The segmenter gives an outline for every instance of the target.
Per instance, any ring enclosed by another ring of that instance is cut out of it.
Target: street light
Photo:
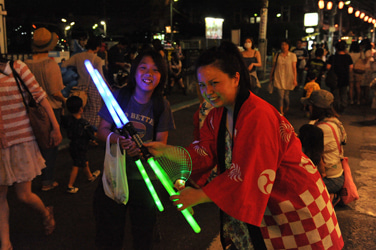
[[[107,27],[106,22],[102,20],[100,23],[103,27],[104,29],[104,35],[106,38],[107,34]]]

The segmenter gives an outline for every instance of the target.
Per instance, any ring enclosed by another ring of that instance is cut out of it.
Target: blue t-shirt
[[[153,140],[154,134],[154,125],[153,104],[152,100],[145,104],[141,104],[136,101],[132,95],[129,101],[125,98],[127,95],[125,91],[120,91],[114,94],[117,98],[118,102],[128,119],[133,125],[143,142],[149,142]],[[160,116],[159,119],[156,130],[156,132],[163,132],[175,129],[174,121],[169,103],[165,98],[163,98],[164,106],[164,110]],[[127,175],[128,179],[142,179],[137,167],[131,157],[127,157]],[[106,106],[103,106],[99,113],[100,117],[108,122],[113,124],[113,132],[118,132],[111,116]],[[144,160],[143,163],[148,174],[151,179],[156,179],[155,175],[151,169]],[[126,107],[126,110],[123,109]]]

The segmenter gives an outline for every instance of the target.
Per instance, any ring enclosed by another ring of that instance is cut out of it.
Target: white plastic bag
[[[112,133],[110,133],[107,138],[106,145],[106,152],[104,162],[104,170],[102,179],[104,191],[106,195],[118,203],[121,204],[121,203],[125,205],[128,201],[129,195],[128,185],[126,171],[126,156],[121,152],[118,139],[117,144],[110,145],[110,137]]]

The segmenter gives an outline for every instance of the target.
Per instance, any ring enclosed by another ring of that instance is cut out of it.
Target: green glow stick
[[[145,168],[144,168],[140,159],[139,159],[136,161],[135,162],[144,180],[149,191],[152,196],[159,211],[161,212],[165,209],[164,208],[153,186],[150,179],[147,174]]]
[[[147,161],[169,194],[170,196],[175,195],[177,194],[173,188],[173,184],[172,182],[163,169],[159,164],[159,163],[152,158],[149,158]],[[183,215],[195,233],[200,233],[201,229],[197,222],[196,222],[194,218],[188,210],[189,209],[185,209],[181,211]],[[180,203],[180,207],[182,206]]]

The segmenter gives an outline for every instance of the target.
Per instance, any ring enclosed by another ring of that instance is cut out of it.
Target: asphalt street
[[[41,183],[39,176],[33,182],[33,189],[42,199],[46,204],[54,206],[57,225],[56,231],[50,236],[44,236],[43,231],[41,217],[28,207],[17,200],[11,186],[8,197],[10,209],[10,223],[11,237],[15,250],[22,249],[42,250],[59,249],[95,249],[94,244],[95,225],[92,210],[92,196],[98,182],[89,183],[80,172],[76,182],[80,190],[77,194],[69,194],[65,192],[70,172],[71,161],[66,147],[62,147],[58,156],[56,177],[60,185],[56,189],[46,192],[40,191]],[[345,147],[345,155],[349,157],[352,173],[360,195],[361,199],[346,206],[335,208],[345,243],[344,249],[376,249],[376,187],[374,183],[376,176],[376,125],[375,119],[376,111],[366,106],[360,106],[354,105],[347,108],[345,112],[340,118],[344,125],[348,134],[348,143]],[[208,249],[215,250],[220,249],[218,238],[219,229],[218,210],[214,204],[206,204],[195,207],[195,219],[202,228],[202,232],[198,234],[194,233],[182,216],[171,204],[165,191],[161,185],[156,187],[166,210],[160,214],[158,220],[158,230],[154,250],[183,250],[194,249],[203,250]],[[186,146],[192,141],[193,137],[192,133],[193,129],[192,116],[199,106],[193,84],[188,95],[184,96],[180,90],[176,89],[168,98],[171,102],[177,129],[169,134],[169,144]],[[291,92],[291,110],[285,115],[297,131],[304,124],[308,122],[300,106],[299,99],[302,94],[302,90]],[[102,142],[97,146],[91,146],[89,153],[90,166],[92,170],[103,169],[104,143]],[[273,105],[276,105],[277,97],[275,92],[271,95],[266,92],[266,83],[259,95]],[[127,249],[131,249],[129,227],[126,233],[126,243]]]

